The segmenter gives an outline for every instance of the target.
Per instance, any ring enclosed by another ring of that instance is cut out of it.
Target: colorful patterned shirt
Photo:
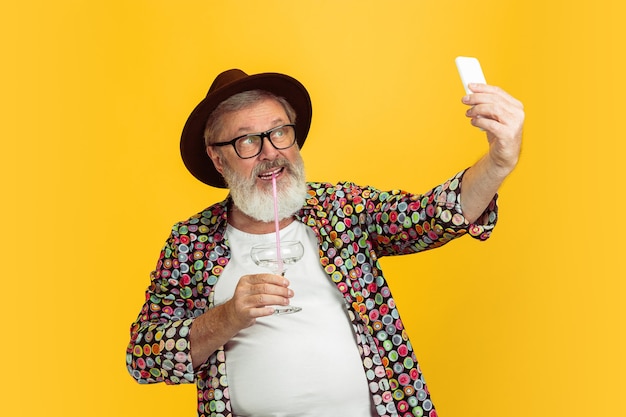
[[[319,243],[320,263],[349,306],[349,316],[354,330],[373,402],[380,416],[437,416],[414,352],[379,263],[381,256],[408,254],[439,247],[466,233],[480,240],[488,239],[497,219],[497,195],[476,222],[469,224],[461,213],[460,199],[463,171],[443,184],[422,195],[395,190],[388,192],[347,182],[337,184],[321,183],[308,183],[308,199],[295,217],[314,231]],[[232,417],[224,349],[220,348],[195,370],[191,361],[189,335],[194,319],[213,307],[213,289],[229,259],[228,241],[224,238],[227,222],[228,198],[175,225],[163,249],[146,294],[146,301],[137,319],[131,326],[131,338],[127,351],[127,366],[130,373],[139,383],[164,382],[168,384],[197,383],[198,416]]]

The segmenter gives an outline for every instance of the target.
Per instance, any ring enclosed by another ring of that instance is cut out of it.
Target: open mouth
[[[274,176],[278,176],[284,171],[284,167],[278,167],[274,169],[260,174],[257,176],[262,180],[271,180]]]

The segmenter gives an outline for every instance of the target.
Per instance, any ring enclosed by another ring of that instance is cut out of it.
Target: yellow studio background
[[[351,180],[380,187],[424,191],[474,162],[487,149],[483,134],[470,126],[460,101],[463,91],[454,64],[455,55],[479,56],[489,82],[503,87],[524,102],[527,114],[523,159],[501,190],[500,221],[491,240],[483,244],[466,238],[430,253],[382,261],[441,417],[625,415],[626,370],[624,234],[624,80],[625,5],[611,0],[590,2],[485,0],[474,5],[461,1],[180,1],[37,1],[5,2],[0,13],[1,82],[2,267],[2,314],[0,346],[5,378],[0,395],[0,413],[5,416],[195,416],[195,387],[139,386],[127,373],[124,363],[129,326],[138,313],[149,276],[172,225],[226,195],[203,185],[186,173],[177,151],[183,123],[219,71],[236,66],[248,72],[279,71],[295,76],[309,88],[314,106],[313,125],[304,152],[309,180]]]

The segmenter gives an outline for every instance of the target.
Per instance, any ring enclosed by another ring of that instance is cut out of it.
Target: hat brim
[[[308,134],[311,122],[312,108],[309,94],[303,85],[295,79],[287,75],[276,73],[263,73],[246,76],[208,93],[206,97],[197,105],[190,115],[183,129],[180,145],[181,156],[186,167],[197,179],[208,185],[220,188],[227,188],[227,184],[222,176],[216,169],[212,161],[207,155],[204,138],[205,127],[209,116],[221,102],[235,94],[252,90],[263,90],[284,98],[294,109],[296,113],[296,137],[298,146],[302,147]]]

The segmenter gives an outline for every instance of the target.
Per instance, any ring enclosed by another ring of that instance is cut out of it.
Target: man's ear
[[[220,152],[215,149],[214,147],[208,146],[205,148],[207,154],[212,161],[217,171],[221,174],[223,173],[223,164],[222,164]]]

